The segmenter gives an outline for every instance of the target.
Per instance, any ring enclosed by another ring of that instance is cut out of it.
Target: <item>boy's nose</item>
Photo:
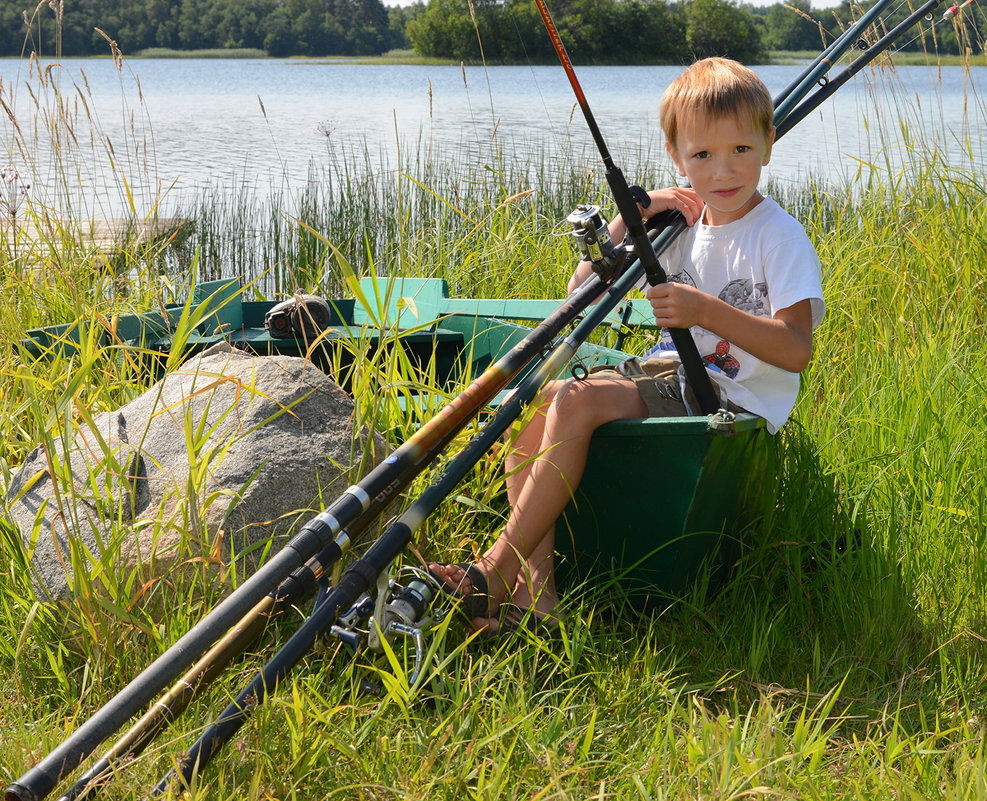
[[[717,159],[714,164],[714,175],[717,177],[727,176],[732,174],[732,163],[730,159]]]

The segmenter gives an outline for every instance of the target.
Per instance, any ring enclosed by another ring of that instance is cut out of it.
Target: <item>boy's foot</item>
[[[497,618],[491,616],[500,604],[493,604],[486,577],[475,563],[430,563],[428,567],[429,572],[437,581],[445,593],[457,599],[464,614],[471,619],[474,628],[480,631],[495,631],[498,624]]]
[[[538,592],[536,597],[533,601],[527,581],[519,577],[518,581],[513,590],[511,595],[513,603],[520,608],[533,610],[539,619],[550,619],[557,623],[558,621],[557,612],[560,601],[558,595],[543,588]]]
[[[557,638],[561,632],[559,618],[553,614],[542,614],[531,608],[519,606],[513,603],[503,603],[500,608],[500,616],[498,628],[485,636],[499,638],[512,636],[523,631],[537,638],[548,640]]]

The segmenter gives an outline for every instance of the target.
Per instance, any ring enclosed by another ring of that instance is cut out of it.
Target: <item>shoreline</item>
[[[375,56],[330,55],[317,57],[307,56],[289,56],[279,60],[295,61],[308,64],[389,65],[406,65],[421,66],[462,64],[460,60],[417,56],[411,50],[397,50]],[[251,49],[172,50],[164,48],[155,48],[124,56],[129,59],[167,58],[172,59],[273,59],[263,51]],[[965,55],[942,54],[938,55],[921,52],[896,52],[893,59],[896,64],[906,66],[987,66],[987,52]],[[819,54],[810,51],[769,51],[768,57],[761,66],[799,64],[808,63]],[[531,62],[503,63],[488,62],[488,66],[509,66],[524,65]],[[109,56],[95,56],[74,58],[109,58]],[[481,62],[467,62],[465,66],[475,66]],[[657,64],[653,66],[668,66]]]

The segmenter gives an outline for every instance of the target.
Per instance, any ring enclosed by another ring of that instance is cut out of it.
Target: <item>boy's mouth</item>
[[[717,190],[713,190],[713,194],[717,196],[724,199],[731,198],[740,191],[740,187],[733,188]]]

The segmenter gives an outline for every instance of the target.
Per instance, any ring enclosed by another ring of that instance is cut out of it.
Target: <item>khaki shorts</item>
[[[700,406],[678,360],[655,357],[643,361],[636,357],[631,357],[618,365],[597,367],[590,370],[590,375],[621,377],[634,381],[651,417],[693,416],[700,413]],[[728,401],[726,407],[728,411],[735,412],[743,410]],[[714,382],[713,386],[722,405],[722,389]],[[686,395],[683,400],[683,387]]]

